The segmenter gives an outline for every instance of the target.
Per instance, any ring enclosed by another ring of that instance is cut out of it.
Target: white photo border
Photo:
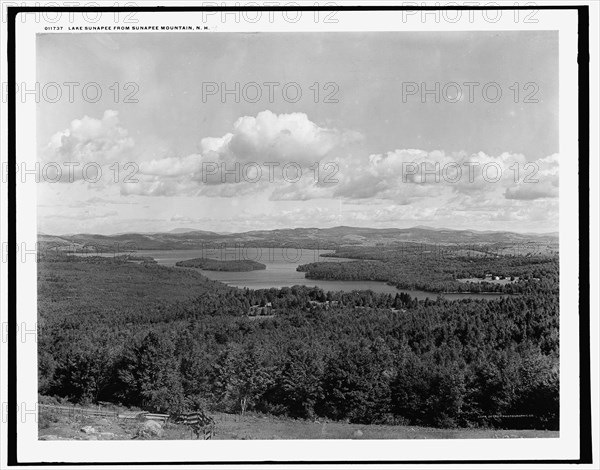
[[[561,371],[560,414],[560,438],[553,439],[364,441],[133,441],[38,441],[37,436],[37,420],[19,420],[14,416],[17,434],[17,461],[22,463],[85,462],[100,464],[134,462],[181,462],[276,463],[307,462],[364,463],[373,461],[377,463],[426,462],[475,462],[486,463],[520,461],[577,461],[580,457],[579,387],[580,355],[579,333],[581,317],[572,314],[578,307],[580,286],[578,281],[580,254],[579,235],[580,217],[587,218],[579,204],[579,174],[589,172],[589,155],[582,155],[577,145],[580,135],[579,108],[577,55],[578,9],[575,4],[571,8],[559,9],[537,7],[539,22],[525,26],[511,21],[484,24],[486,30],[559,30],[559,103],[560,155],[580,155],[566,166],[561,161],[560,184],[560,366]],[[399,22],[402,11],[392,6],[377,11],[367,6],[353,10],[329,7],[337,12],[338,23],[325,25],[309,21],[295,23],[277,22],[266,25],[261,31],[418,31],[424,30],[424,25]],[[10,8],[18,12],[13,24],[15,53],[14,83],[31,83],[36,81],[36,33],[50,33],[43,27],[61,23],[23,22],[18,20],[24,8]],[[16,323],[36,324],[37,320],[37,265],[31,256],[26,262],[12,262],[16,273],[16,309]],[[30,342],[17,342],[11,337],[16,350],[17,404],[37,403],[37,344]],[[16,103],[15,96],[8,94],[15,107],[15,137],[16,153],[8,157],[32,165],[36,160],[36,139],[30,123],[36,122],[36,103]],[[33,247],[37,243],[36,184],[20,183],[16,185],[16,241]],[[141,23],[188,24],[191,16],[202,14],[198,8],[186,6],[184,11],[173,11],[168,7],[153,11],[143,8],[125,8],[121,11],[136,11]],[[256,31],[256,24],[216,24],[220,32]],[[428,31],[453,31],[455,24],[427,24]],[[475,22],[466,26],[461,24],[461,30],[481,31],[482,24]],[[33,8],[39,11],[78,11],[78,8]],[[96,25],[111,24],[112,15],[104,15]],[[223,456],[240,457],[235,460],[223,460]],[[155,32],[139,33],[134,34],[161,34]],[[91,8],[86,10],[114,11]]]

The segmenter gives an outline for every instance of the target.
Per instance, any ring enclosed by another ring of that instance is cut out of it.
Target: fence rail
[[[128,411],[120,412],[116,411],[104,410],[97,408],[89,408],[74,406],[40,404],[39,407],[71,416],[88,416],[109,417],[121,419],[138,419],[142,417],[149,420],[164,421],[168,420],[170,415],[164,414],[151,413],[143,411]]]
[[[39,404],[39,407],[55,411],[60,413],[72,415],[89,415],[107,417],[118,417],[118,412],[115,411],[103,410],[95,408],[87,408],[72,406],[57,405]]]

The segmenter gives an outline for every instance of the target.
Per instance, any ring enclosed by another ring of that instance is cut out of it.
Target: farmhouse
[[[309,301],[311,308],[317,308],[319,307],[328,310],[331,308],[340,306],[340,302],[338,301],[326,301],[322,302],[318,301]]]
[[[269,302],[264,306],[256,305],[251,306],[247,314],[249,316],[253,316],[272,315],[272,304],[273,303]]]

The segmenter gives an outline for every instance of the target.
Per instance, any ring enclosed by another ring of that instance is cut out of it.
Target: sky
[[[39,163],[50,168],[38,189],[38,230],[50,234],[89,233],[159,232],[182,228],[227,232],[297,227],[361,226],[379,228],[423,225],[459,229],[549,232],[558,230],[558,33],[549,31],[480,32],[266,33],[130,33],[40,34],[37,39],[37,78],[41,85],[52,83],[37,108],[37,146]]]

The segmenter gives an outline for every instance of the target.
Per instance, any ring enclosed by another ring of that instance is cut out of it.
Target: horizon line
[[[481,233],[511,233],[523,235],[531,234],[540,236],[544,235],[555,236],[559,236],[559,231],[541,232],[530,231],[498,230],[489,229],[485,230],[468,228],[457,228],[435,227],[424,225],[418,225],[404,228],[396,227],[379,227],[340,225],[329,227],[295,227],[260,229],[255,229],[240,231],[225,232],[196,228],[175,228],[167,230],[147,231],[116,232],[107,234],[90,232],[76,232],[57,234],[38,231],[37,236],[41,235],[61,237],[80,235],[97,235],[110,237],[111,236],[126,235],[167,234],[172,233],[176,230],[187,230],[178,234],[182,234],[196,232],[204,232],[213,233],[219,235],[236,235],[254,232],[271,232],[281,230],[311,230],[327,230],[344,228],[353,229],[362,229],[382,231],[385,230],[412,230],[416,229],[434,231],[449,231],[458,232],[465,231]]]

